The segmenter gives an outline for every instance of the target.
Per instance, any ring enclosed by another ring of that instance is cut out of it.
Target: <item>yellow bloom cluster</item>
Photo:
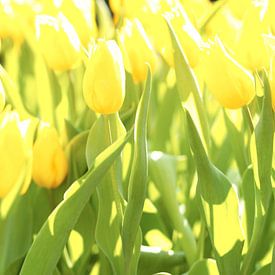
[[[113,14],[114,37],[99,37],[99,24],[96,20],[95,1],[89,0],[82,1],[70,0],[30,0],[26,1],[8,0],[0,2],[0,36],[2,40],[10,39],[18,46],[25,42],[30,44],[42,58],[50,71],[57,75],[85,67],[83,73],[80,86],[85,103],[93,112],[106,115],[118,112],[122,107],[126,94],[126,70],[132,77],[134,84],[142,85],[146,78],[148,64],[155,76],[164,68],[173,70],[175,64],[174,49],[167,20],[173,29],[180,46],[186,57],[190,67],[198,76],[221,105],[226,108],[240,108],[250,103],[256,95],[255,89],[256,83],[255,79],[260,71],[264,70],[268,72],[272,94],[272,105],[275,110],[275,58],[274,54],[275,38],[275,1],[229,0],[221,4],[203,0],[110,0],[109,4]],[[33,150],[33,179],[38,185],[49,188],[56,187],[64,180],[67,173],[67,161],[57,133],[53,126],[46,126],[39,130]],[[26,156],[25,147],[18,118],[10,118],[9,111],[4,110],[7,99],[0,81],[0,110],[2,114],[0,138],[0,148],[5,147],[8,140],[12,140],[12,147],[7,146],[1,156],[1,185],[0,196],[7,194],[20,173]],[[9,104],[13,101],[8,99]]]

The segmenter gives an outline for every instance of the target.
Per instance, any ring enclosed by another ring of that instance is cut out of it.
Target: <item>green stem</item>
[[[248,106],[244,106],[243,109],[243,114],[248,125],[251,132],[252,133],[254,132],[254,128],[253,121],[250,110],[249,110]]]
[[[122,208],[120,196],[117,183],[116,182],[116,178],[114,169],[115,169],[114,165],[112,165],[110,169],[111,184],[113,193],[118,216],[122,222],[123,217],[123,213]],[[113,141],[110,124],[110,116],[108,115],[104,115],[104,124],[106,133],[108,133],[108,135],[106,136],[108,144],[110,144],[111,145]]]
[[[69,112],[68,117],[70,121],[74,121],[76,114],[75,97],[75,92],[73,83],[72,76],[70,71],[68,71],[68,75],[67,73],[69,83],[68,92],[67,97],[68,95],[68,106]]]
[[[263,237],[264,239],[264,231],[266,223],[272,210],[273,204],[273,197],[270,193],[269,202],[269,206],[267,212],[266,211],[265,215],[259,212],[263,211],[260,209],[262,208],[260,198],[260,194],[256,194],[258,217],[256,217],[254,225],[253,232],[249,248],[244,260],[241,272],[242,275],[249,275],[253,273],[253,269],[255,264],[255,262],[257,259],[257,251],[261,245],[262,239]]]

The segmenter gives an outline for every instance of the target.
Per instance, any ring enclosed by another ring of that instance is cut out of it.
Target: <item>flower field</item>
[[[225,275],[275,275],[275,161],[274,152],[275,108],[275,0],[75,0],[0,0],[0,275]]]

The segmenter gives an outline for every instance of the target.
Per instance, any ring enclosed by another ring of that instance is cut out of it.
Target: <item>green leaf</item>
[[[201,260],[195,263],[187,274],[190,275],[217,275],[221,274],[219,273],[216,261],[212,259],[203,259],[205,260]]]
[[[27,195],[17,197],[6,216],[0,218],[0,274],[3,274],[5,271],[11,264],[20,259],[26,254],[31,244],[32,240],[33,221],[32,210],[30,203],[30,198],[29,194],[25,194]]]
[[[138,275],[151,275],[157,272],[164,271],[171,271],[173,268],[186,265],[186,262],[184,253],[180,252],[176,252],[171,250],[167,251],[163,251],[158,248],[152,247],[142,246],[141,248],[141,252],[140,259],[138,267]]]
[[[275,272],[275,243],[273,246],[272,257],[271,270],[271,274],[274,274]]]
[[[253,170],[251,166],[245,171],[243,178],[242,185],[243,196],[245,205],[245,212],[246,232],[246,238],[248,242],[248,244],[251,240],[252,235],[253,231],[255,212],[255,183]]]
[[[229,115],[224,111],[223,113],[226,126],[228,130],[228,132],[231,150],[234,152],[234,158],[236,161],[241,175],[243,174],[247,167],[247,161],[245,157],[244,137],[244,133],[240,132],[230,119]]]
[[[94,234],[95,225],[96,221],[96,214],[92,208],[90,204],[87,204],[83,210],[74,229],[71,234],[69,241],[69,249],[73,265],[73,269],[77,275],[82,275],[87,274],[87,267],[89,263],[91,250],[92,245],[95,243]]]
[[[169,140],[171,132],[166,129],[169,129],[173,121],[174,115],[179,105],[178,100],[178,95],[175,90],[176,89],[168,89],[165,94],[161,102],[157,105],[158,110],[156,110],[158,115],[156,117],[156,121],[153,134],[151,139],[152,145],[152,150],[165,150],[167,145],[166,145]]]
[[[112,267],[113,274],[122,274],[123,270],[123,259],[121,233],[122,221],[122,208],[120,192],[122,188],[121,167],[120,159],[118,157],[117,159],[108,172],[103,176],[102,183],[97,187],[98,209],[98,213],[95,233],[96,243],[108,259]],[[125,129],[117,113],[109,116],[101,116],[95,123],[91,129],[88,138],[86,150],[86,159],[89,167],[92,165],[94,160],[98,154],[126,133]]]
[[[260,190],[261,199],[264,209],[268,208],[272,187],[271,179],[272,173],[273,146],[274,127],[273,114],[271,100],[271,92],[270,88],[269,81],[265,73],[263,74],[264,80],[264,90],[265,94],[261,113],[259,121],[255,129],[255,133],[252,135],[250,148],[251,152],[251,156],[254,172],[257,190]]]
[[[180,158],[179,156],[178,159],[174,156],[155,151],[150,154],[149,162],[149,166],[150,176],[153,181],[156,185],[161,195],[161,200],[163,200],[165,206],[170,219],[171,219],[173,226],[177,233],[180,237],[180,243],[181,247],[186,255],[188,262],[190,265],[196,260],[197,254],[197,248],[196,241],[191,228],[186,219],[181,215],[178,204],[176,198],[177,198],[176,189],[177,173],[176,168]]]
[[[262,108],[259,121],[251,138],[250,147],[250,151],[256,186],[255,184],[255,218],[251,240],[249,247],[242,266],[242,274],[251,274],[255,267],[255,263],[259,255],[259,250],[263,242],[266,238],[266,234],[265,229],[266,225],[269,221],[269,217],[273,207],[274,200],[272,196],[272,184],[271,180],[272,176],[273,141],[274,130],[272,104],[271,103],[271,94],[269,82],[265,72],[263,73],[264,91],[264,96]]]
[[[191,117],[189,113],[186,110],[186,116],[189,134],[189,139],[192,150],[194,154],[194,158],[196,163],[198,175],[197,191],[200,205],[203,217],[205,220],[216,257],[217,263],[221,274],[239,274],[240,270],[240,265],[243,243],[243,239],[242,230],[239,219],[239,203],[237,195],[232,185],[224,174],[213,165],[208,158]]]
[[[64,247],[71,231],[74,227],[81,213],[103,176],[121,152],[131,135],[131,131],[126,137],[120,139],[101,153],[95,160],[93,168],[88,170],[88,172],[82,177],[74,182],[64,195],[64,199],[55,209],[51,214],[39,232],[30,249],[27,255],[20,273],[22,275],[38,274],[43,275],[47,275],[52,273],[62,253]]]
[[[148,165],[147,140],[147,123],[151,89],[151,72],[149,66],[145,87],[137,110],[134,131],[134,157],[131,169],[131,171],[128,192],[128,203],[126,207],[122,230],[122,243],[125,260],[125,274],[136,274],[137,267],[137,263],[139,255],[141,237],[139,231],[139,226],[141,219],[147,188]]]
[[[269,264],[267,265],[266,265],[260,268],[255,272],[254,271],[253,275],[272,275],[273,273],[271,271],[271,265]]]
[[[180,43],[171,23],[167,17],[166,21],[169,28],[171,38],[174,49],[174,53],[175,67],[177,82],[176,82],[182,105],[189,110],[189,112],[193,114],[199,122],[200,128],[204,138],[204,141],[208,149],[210,142],[210,136],[207,119],[201,96],[200,88],[198,82],[194,73],[190,67],[188,63],[186,55],[181,47]],[[195,112],[194,108],[195,106],[196,112]]]

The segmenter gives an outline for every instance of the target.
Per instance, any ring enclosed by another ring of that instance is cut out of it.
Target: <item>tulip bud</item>
[[[33,178],[37,185],[47,188],[56,188],[62,183],[65,178],[67,174],[68,168],[67,159],[64,151],[60,143],[57,131],[52,127],[48,125],[44,125],[39,132],[33,148],[33,165],[32,174]]]
[[[203,46],[203,41],[199,33],[193,25],[187,15],[185,11],[180,7],[178,7],[177,10],[174,10],[173,13],[168,13],[171,24],[173,27],[175,32],[178,37],[180,44],[186,55],[189,63],[192,68],[196,67],[200,59]]]
[[[229,8],[231,9],[233,13],[237,18],[242,19],[244,16],[246,12],[248,7],[251,6],[251,0],[229,0],[227,3]]]
[[[83,93],[86,104],[95,112],[103,114],[110,114],[119,111],[123,103],[125,95],[125,74],[122,55],[116,42],[113,40],[108,41],[100,40],[93,50],[87,66],[83,81]]]
[[[133,77],[136,82],[144,81],[146,79],[147,71],[146,62],[150,64],[151,70],[154,71],[156,64],[156,55],[154,50],[144,30],[142,25],[138,19],[135,19],[131,21],[126,19],[125,23],[119,34],[120,45],[123,51],[125,64],[126,69],[132,73]]]
[[[81,44],[77,34],[75,30],[71,24],[64,15],[60,14],[55,18],[51,16],[45,15],[38,15],[36,18],[36,30],[39,46],[48,66],[52,69],[57,71],[61,71],[68,70],[74,67],[80,60],[80,48]]]
[[[0,81],[0,112],[4,109],[5,103],[5,95],[3,86],[1,80]]]
[[[0,1],[0,37],[5,38],[10,38],[15,42],[18,44],[21,44],[23,40],[23,33],[18,19],[12,6],[8,2]]]
[[[21,123],[17,114],[12,112],[1,113],[0,122],[0,186],[0,199],[6,196],[21,178],[25,172],[28,153],[24,140],[22,122]]]
[[[202,19],[203,19],[205,15],[207,15],[212,7],[213,3],[212,3],[208,0],[181,0],[181,2],[189,17],[193,24],[197,27]]]
[[[75,1],[77,0],[67,0],[62,2],[61,9],[62,11],[67,18],[74,27],[83,45],[86,47],[90,41],[91,37],[95,36],[97,31],[96,28],[95,15],[95,11],[94,2],[89,0]]]
[[[269,63],[269,57],[268,52],[266,46],[264,42],[263,33],[266,28],[264,18],[264,14],[265,10],[259,6],[252,6],[247,12],[244,17],[243,26],[241,31],[239,40],[237,44],[236,55],[241,64],[250,69],[254,71],[256,70],[260,70],[265,67],[268,67]]]
[[[202,61],[202,69],[205,81],[209,89],[222,106],[232,109],[239,108],[247,104],[252,100],[255,95],[255,88],[254,79],[251,73],[239,64],[226,50],[220,40],[216,36],[215,42],[210,44],[210,48],[208,50],[205,54]]]
[[[219,36],[224,45],[229,47],[230,49],[235,50],[237,46],[238,48],[237,40],[240,33],[240,31],[242,27],[242,20],[238,19],[233,15],[231,10],[226,6],[224,6],[215,15],[206,26],[205,28],[205,32],[208,38],[213,38],[217,35]]]
[[[275,1],[270,0],[269,2],[268,0],[268,4],[267,17],[268,23],[270,27],[273,34],[274,36],[275,34],[275,19],[274,21],[275,13]]]

